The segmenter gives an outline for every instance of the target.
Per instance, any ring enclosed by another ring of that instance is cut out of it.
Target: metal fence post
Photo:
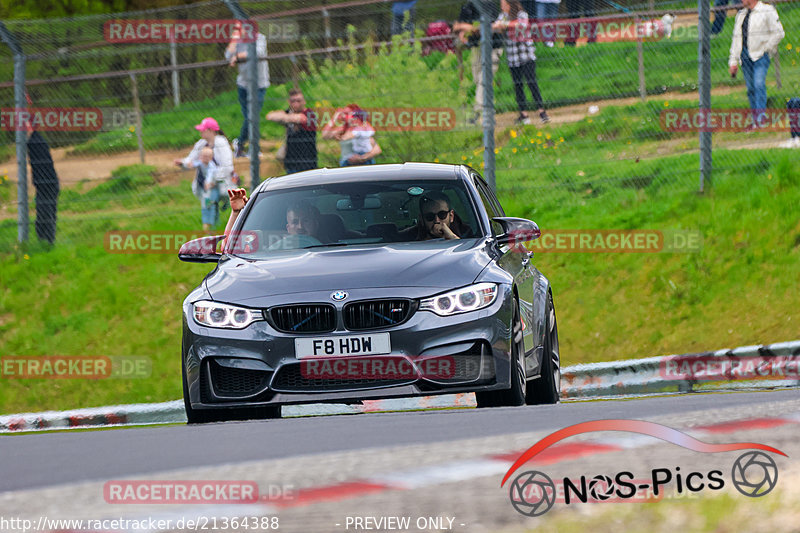
[[[18,174],[17,200],[18,210],[18,242],[22,243],[28,241],[29,228],[27,164],[27,133],[23,128],[17,127],[15,137]],[[15,109],[20,110],[27,108],[25,83],[26,75],[25,69],[26,59],[23,51],[17,40],[0,20],[0,37],[7,44],[14,54],[14,91]]]
[[[638,65],[639,93],[642,101],[646,101],[647,96],[644,61],[643,56],[643,42],[642,37],[639,33],[641,19],[637,15],[634,18],[634,26],[637,32],[637,38],[636,42]]]
[[[493,88],[492,41],[491,13],[489,5],[492,0],[473,0],[473,4],[477,5],[480,15],[480,24],[481,38],[480,45],[483,92],[483,109],[482,113],[484,154],[484,177],[492,191],[496,193],[495,160],[495,145],[494,141],[495,125],[494,94]]]
[[[170,43],[170,60],[173,68],[172,77],[173,102],[176,109],[180,104],[180,97],[179,74],[177,68],[177,46],[175,40],[171,38]]]
[[[699,34],[698,49],[698,74],[699,108],[702,113],[709,113],[711,109],[711,80],[710,49],[710,6],[708,1],[700,0],[698,4],[698,14],[699,18],[698,25]],[[699,191],[703,193],[706,183],[711,184],[712,164],[712,131],[701,131],[699,135],[700,149],[700,174]]]
[[[137,142],[139,150],[140,160],[142,164],[145,164],[145,153],[142,134],[142,117],[136,75],[132,73],[130,73],[132,95],[137,124],[136,125],[136,130]]]

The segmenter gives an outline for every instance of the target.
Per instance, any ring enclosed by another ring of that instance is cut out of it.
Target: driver
[[[430,191],[420,198],[420,223],[418,229],[418,240],[427,240],[436,238],[453,239],[460,239],[460,235],[461,231],[457,228],[455,211],[451,208],[449,198],[442,192]]]

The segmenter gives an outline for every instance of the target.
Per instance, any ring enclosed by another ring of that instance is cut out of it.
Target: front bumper
[[[335,331],[322,334],[289,334],[278,331],[265,320],[256,322],[241,330],[216,329],[199,326],[191,316],[191,301],[184,302],[183,325],[183,359],[190,402],[193,408],[206,409],[328,402],[347,403],[368,399],[496,390],[510,388],[510,345],[513,297],[509,286],[501,285],[493,305],[481,310],[442,318],[429,311],[416,311],[404,322],[394,327],[356,332],[345,330],[340,321]],[[295,339],[299,337],[331,337],[385,332],[390,334],[391,353],[379,356],[347,356],[308,360],[295,357]],[[395,289],[350,290],[351,300],[399,297]],[[293,302],[329,302],[329,292],[296,294]],[[412,297],[416,298],[433,294],[429,291]],[[336,303],[337,313],[341,315],[341,305]]]

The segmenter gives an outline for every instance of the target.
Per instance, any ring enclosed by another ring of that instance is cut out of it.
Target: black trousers
[[[530,61],[517,67],[510,67],[510,71],[512,76],[517,104],[520,112],[530,109],[528,106],[524,88],[527,83],[537,109],[543,109],[544,107],[542,99],[536,78],[535,61]]]
[[[38,189],[35,197],[36,211],[35,229],[37,236],[40,240],[46,241],[52,244],[55,240],[56,230],[57,212],[58,190],[48,190],[44,192]]]

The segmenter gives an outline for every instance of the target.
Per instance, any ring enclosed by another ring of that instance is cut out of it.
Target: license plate
[[[387,354],[391,352],[390,339],[389,333],[378,333],[367,335],[357,335],[295,339],[296,358],[349,356],[362,355],[374,355]]]

